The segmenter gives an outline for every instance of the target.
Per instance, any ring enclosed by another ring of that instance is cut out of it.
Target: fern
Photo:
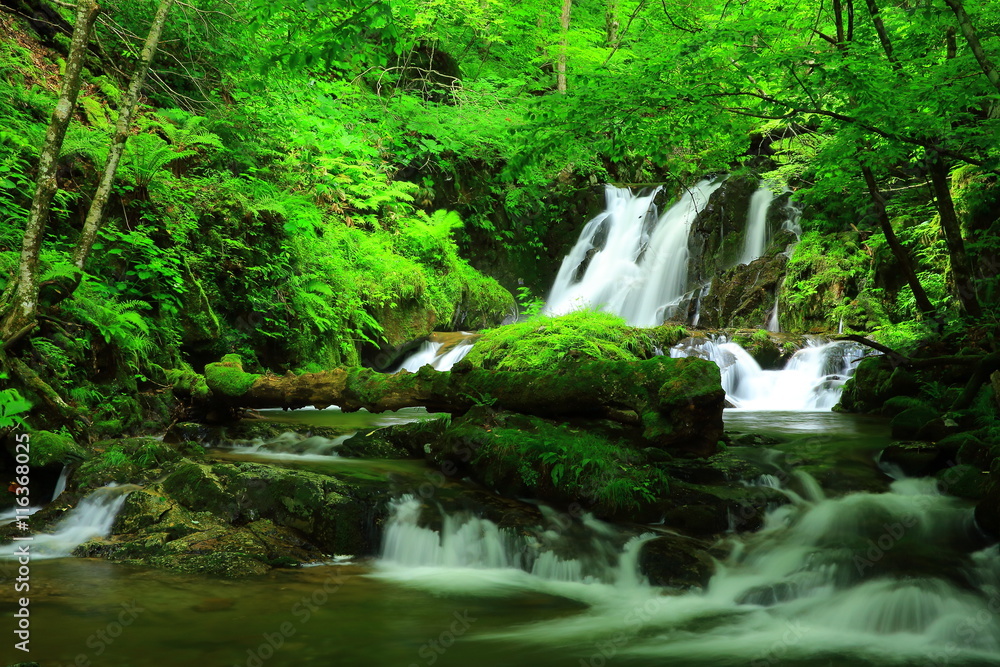
[[[103,338],[104,342],[115,347],[121,355],[128,359],[136,366],[148,362],[148,356],[153,348],[149,325],[139,310],[147,310],[150,306],[145,302],[136,300],[116,301],[101,297],[86,279],[68,303],[67,309],[82,322],[90,326]]]

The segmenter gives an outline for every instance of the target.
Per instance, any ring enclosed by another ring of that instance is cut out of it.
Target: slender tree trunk
[[[78,268],[82,270],[102,224],[115,175],[130,132],[134,115],[138,105],[139,94],[158,46],[158,42],[168,14],[174,0],[161,0],[133,75],[119,116],[101,181],[93,198],[81,232],[81,236],[73,252],[72,263]]]
[[[879,8],[875,0],[866,0],[868,11],[873,24],[884,52],[894,71],[901,72],[901,66],[897,59],[895,58],[892,45],[884,24],[882,20]]]
[[[893,229],[886,210],[885,200],[878,188],[877,182],[872,171],[869,167],[862,164],[861,168],[882,230],[888,244],[905,277],[914,295],[919,310],[927,316],[933,316],[935,311],[914,270],[909,254],[900,242]]]
[[[572,4],[572,0],[563,0],[560,22],[562,35],[560,45],[557,63],[557,89],[559,93],[565,94],[567,87],[566,78],[568,34]]]
[[[619,0],[607,0],[605,15],[606,41],[607,46],[613,48],[617,46],[618,39],[619,19]]]
[[[964,8],[962,0],[945,0],[946,4],[950,7],[956,16],[959,26],[977,61],[990,83],[1000,92],[1000,72],[989,58],[980,41],[977,32]]]
[[[966,313],[970,316],[978,318],[982,313],[976,292],[972,269],[964,245],[959,222],[951,195],[947,168],[940,155],[933,153],[929,153],[929,170],[937,201],[937,206],[950,257],[952,272],[961,304]]]
[[[8,309],[0,326],[0,339],[9,345],[32,328],[37,318],[39,255],[49,217],[51,202],[58,189],[56,170],[58,157],[78,96],[82,71],[88,44],[99,10],[95,0],[78,0],[76,21],[59,96],[40,155],[36,184],[24,236],[18,269],[13,288],[5,297],[3,307]]]

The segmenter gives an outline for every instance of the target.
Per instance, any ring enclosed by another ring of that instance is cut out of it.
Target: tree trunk
[[[948,171],[940,155],[932,152],[929,156],[929,170],[937,201],[937,207],[949,252],[952,272],[961,304],[967,315],[976,318],[981,317],[982,313],[976,292],[972,269],[964,245],[960,225],[951,196]]]
[[[932,316],[936,313],[915,273],[909,254],[900,242],[895,234],[886,210],[884,198],[878,188],[877,182],[872,171],[868,166],[862,165],[861,167],[876,213],[879,223],[887,242],[903,273],[905,278],[913,293],[919,310],[926,315]]]
[[[697,453],[714,452],[722,431],[722,411],[725,395],[721,386],[720,371],[714,363],[697,358],[675,359],[660,357],[640,362],[568,362],[540,371],[488,371],[476,368],[442,373],[425,368],[416,373],[402,372],[387,376],[364,368],[338,369],[316,373],[283,377],[245,373],[237,356],[229,354],[222,362],[206,366],[204,379],[212,393],[209,403],[234,408],[287,408],[339,406],[347,412],[365,408],[374,413],[419,405],[434,411],[463,413],[475,405],[487,405],[500,409],[556,419],[607,419],[635,427],[652,446],[675,448]]]
[[[619,21],[618,17],[619,13],[619,0],[607,0],[605,15],[606,43],[607,47],[617,48]]]
[[[102,224],[115,175],[131,129],[133,117],[138,105],[139,94],[156,51],[159,39],[170,8],[175,0],[161,0],[151,26],[121,109],[101,180],[90,206],[82,230],[80,238],[73,252],[72,263],[78,268],[82,270]]]
[[[59,153],[78,97],[81,75],[88,44],[99,10],[95,0],[78,0],[76,19],[69,53],[57,103],[51,119],[39,160],[37,180],[24,235],[18,268],[13,287],[5,296],[3,307],[7,309],[0,327],[0,340],[8,343],[30,331],[37,317],[39,255],[49,217],[51,202],[58,189],[56,170]]]
[[[1000,92],[1000,73],[989,58],[980,41],[977,32],[964,8],[962,0],[945,0],[946,4],[950,7],[956,16],[959,26],[977,61],[990,83]]]
[[[893,48],[889,37],[881,17],[879,8],[875,0],[866,0],[869,14],[884,52],[892,68],[897,72],[901,72],[901,65],[898,60],[894,55]]]
[[[566,76],[567,60],[568,34],[572,4],[572,0],[563,0],[560,22],[562,35],[557,63],[557,89],[559,93],[565,94],[567,87]]]

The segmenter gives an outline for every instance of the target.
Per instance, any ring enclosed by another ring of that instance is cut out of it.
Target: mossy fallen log
[[[347,412],[364,408],[374,413],[421,405],[431,411],[461,413],[477,405],[554,419],[608,419],[641,429],[641,437],[656,446],[705,456],[714,452],[723,430],[722,413],[725,395],[720,382],[720,371],[714,363],[696,358],[658,357],[643,361],[575,361],[558,363],[543,371],[487,371],[460,363],[450,372],[438,372],[426,367],[416,373],[402,372],[388,375],[361,368],[344,368],[295,376],[258,375],[244,372],[238,355],[227,355],[221,362],[207,365],[204,375],[214,404],[231,408],[289,408],[339,406]]]

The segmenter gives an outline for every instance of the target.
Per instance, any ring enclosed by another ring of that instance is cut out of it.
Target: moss
[[[915,398],[903,396],[895,396],[885,401],[882,408],[882,414],[886,416],[893,417],[908,409],[915,408],[923,408],[930,409],[930,406],[925,402]]]
[[[604,434],[595,425],[579,426],[511,413],[496,413],[480,408],[455,421],[445,434],[445,444],[438,447],[438,451],[476,451],[471,463],[475,477],[507,496],[529,495],[538,498],[571,502],[587,499],[599,513],[608,514],[637,510],[667,492],[667,478],[659,469],[647,463],[646,457],[626,440]]]
[[[49,431],[37,431],[30,434],[29,461],[31,466],[42,467],[49,465],[61,464],[66,465],[85,460],[90,456],[87,451],[75,443],[72,437],[65,433],[56,433]]]
[[[628,326],[624,319],[611,314],[594,311],[578,311],[558,317],[537,316],[525,321],[484,332],[465,359],[471,365],[489,370],[523,370],[546,369],[563,360],[574,359],[637,361],[655,356],[655,341],[647,331]]]
[[[939,414],[927,405],[923,404],[903,410],[894,417],[891,423],[892,437],[898,439],[915,439],[929,423],[939,418]]]
[[[167,381],[173,386],[175,394],[183,396],[187,396],[200,401],[206,400],[212,394],[207,384],[204,376],[189,369],[166,369],[165,373]]]
[[[242,360],[238,354],[226,354],[220,362],[209,364],[205,367],[205,381],[211,390],[227,396],[236,397],[242,396],[256,382],[260,375],[244,372]]]

